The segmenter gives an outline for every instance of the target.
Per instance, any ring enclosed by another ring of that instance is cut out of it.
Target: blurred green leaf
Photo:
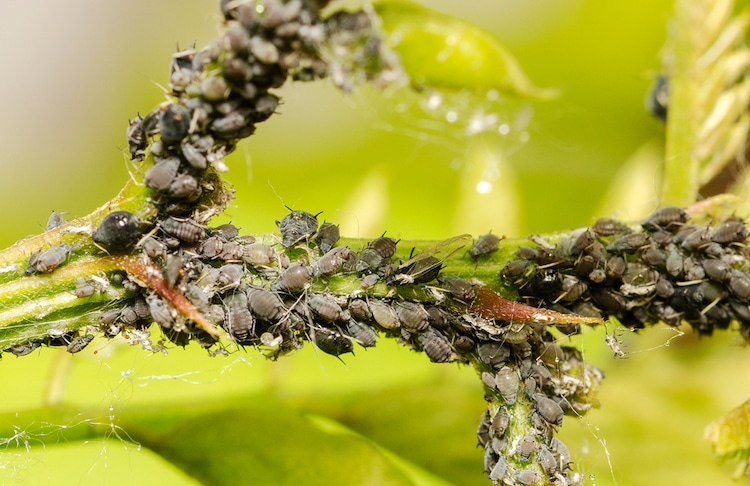
[[[403,66],[416,86],[443,89],[473,89],[486,91],[492,89],[526,98],[537,99],[547,99],[556,96],[556,90],[536,88],[524,73],[518,63],[502,44],[481,29],[406,0],[399,0],[375,3],[375,10],[380,15],[389,45],[400,55]]]

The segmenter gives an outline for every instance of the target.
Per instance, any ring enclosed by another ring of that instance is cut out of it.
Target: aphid
[[[682,208],[670,206],[660,208],[651,213],[641,224],[642,228],[648,231],[653,231],[666,230],[671,231],[681,226],[689,220],[689,216]]]
[[[475,298],[475,293],[470,282],[458,277],[448,275],[438,276],[438,281],[443,289],[449,292],[454,299],[464,302],[469,302]]]
[[[371,321],[373,317],[367,304],[364,300],[360,299],[353,299],[348,303],[347,307],[351,316],[352,317],[360,321],[367,322]]]
[[[623,283],[620,289],[623,295],[631,297],[634,296],[644,296],[648,295],[654,291],[658,275],[657,271],[643,264],[634,262],[629,264],[622,278]]]
[[[248,307],[248,300],[245,292],[234,292],[225,297],[224,302],[226,307],[224,323],[226,329],[238,343],[244,343],[248,342],[254,337],[255,329],[255,319]]]
[[[142,244],[143,250],[148,257],[152,259],[165,258],[166,254],[166,250],[165,245],[160,242],[156,239],[152,237],[149,237],[144,240]]]
[[[238,237],[239,233],[239,229],[235,226],[229,223],[227,223],[213,228],[213,232],[218,236],[226,241],[233,240]],[[253,237],[249,237],[253,239],[247,243],[252,243],[255,241]]]
[[[244,246],[242,260],[246,263],[253,266],[260,266],[267,265],[274,261],[276,257],[276,252],[270,245],[258,243],[253,243]]]
[[[641,257],[643,262],[653,267],[658,266],[665,262],[666,256],[664,252],[653,245],[648,245],[641,253]]]
[[[205,240],[201,248],[201,252],[205,257],[213,259],[218,257],[221,253],[223,249],[224,244],[222,240],[217,236],[212,236]]]
[[[148,187],[154,190],[161,191],[167,190],[176,176],[179,168],[180,162],[178,158],[174,157],[160,160],[149,168],[144,177],[144,184]]]
[[[497,465],[499,455],[492,449],[489,443],[485,446],[484,463],[484,470],[489,474],[493,468]]]
[[[681,254],[675,250],[672,250],[667,256],[665,263],[667,272],[674,277],[678,276],[682,273],[683,269],[683,258]]]
[[[377,334],[371,327],[356,321],[357,320],[350,319],[347,323],[346,328],[346,332],[359,344],[364,347],[371,347],[376,346]]]
[[[169,217],[161,222],[161,227],[166,233],[188,243],[196,243],[202,240],[205,235],[204,229],[197,223],[190,219],[180,219],[172,217]]]
[[[380,280],[380,276],[374,273],[367,275],[363,276],[360,280],[360,284],[363,289],[368,289],[372,287]]]
[[[429,315],[421,304],[407,301],[395,301],[393,307],[403,327],[410,331],[416,332],[424,330],[428,325]]]
[[[619,234],[623,234],[630,233],[632,230],[627,225],[612,218],[601,218],[592,225],[590,229],[599,236],[613,236]]]
[[[518,449],[517,451],[520,462],[528,462],[537,446],[537,442],[535,438],[531,435],[527,435],[522,439],[518,445]]]
[[[501,271],[501,276],[505,279],[515,283],[519,282],[524,275],[527,269],[529,268],[530,262],[526,260],[520,259],[522,260],[515,260],[508,263]]]
[[[181,144],[181,149],[183,156],[190,166],[195,169],[202,170],[206,169],[208,164],[206,156],[197,148],[193,145],[184,141]]]
[[[383,257],[379,252],[371,248],[365,248],[359,253],[357,262],[354,269],[359,273],[376,271],[385,264],[388,260]]]
[[[346,247],[335,247],[313,263],[313,270],[315,275],[320,275],[329,276],[339,272],[347,261],[356,258],[356,253]]]
[[[490,432],[493,436],[500,437],[504,435],[507,429],[510,422],[510,417],[505,409],[506,408],[500,408],[493,418],[490,427]]]
[[[490,415],[488,411],[485,411],[482,416],[482,418],[478,427],[476,435],[477,435],[477,445],[483,448],[489,444],[490,438]]]
[[[113,324],[118,317],[119,317],[120,311],[119,309],[109,309],[101,313],[99,320],[102,324],[107,325]]]
[[[167,304],[160,297],[153,293],[146,298],[152,319],[164,329],[171,329],[173,325],[174,321],[172,314]]]
[[[96,287],[92,283],[88,282],[82,277],[76,280],[76,287],[74,292],[77,298],[84,298],[89,297],[96,292]]]
[[[724,282],[730,278],[731,274],[731,267],[721,260],[713,259],[703,259],[701,264],[707,276],[712,280],[718,282]]]
[[[140,159],[145,155],[146,141],[142,125],[143,119],[139,114],[137,117],[130,121],[126,132],[126,136],[128,141],[130,154],[133,160]]]
[[[626,306],[626,301],[623,296],[623,295],[616,291],[609,288],[590,288],[589,290],[593,300],[599,308],[608,313],[618,313],[624,310]]]
[[[537,450],[537,459],[542,468],[548,476],[552,476],[556,472],[557,468],[557,462],[554,456],[546,446],[542,444],[540,444]]]
[[[53,211],[49,217],[46,226],[46,230],[49,231],[58,227],[64,224],[65,222],[63,215],[63,213]]]
[[[493,252],[498,249],[501,238],[491,233],[488,233],[479,237],[469,251],[470,256],[475,259]]]
[[[407,262],[396,269],[392,274],[388,275],[387,282],[390,285],[398,285],[427,283],[437,278],[442,267],[442,261],[434,256],[428,255],[423,258],[410,260],[411,263]]]
[[[77,353],[83,350],[94,338],[94,334],[86,334],[86,335],[78,337],[72,340],[66,347],[66,351],[73,354]]]
[[[248,308],[252,311],[255,316],[262,320],[269,321],[278,321],[283,317],[286,310],[283,303],[276,293],[257,287],[248,287],[246,291],[248,304]]]
[[[136,323],[138,319],[138,315],[137,315],[133,306],[127,306],[121,309],[119,319],[126,325],[132,325]]]
[[[585,282],[580,281],[579,279],[573,276],[565,276],[562,281],[561,286],[561,290],[562,292],[556,301],[562,300],[568,302],[573,302],[581,298],[588,288]]]
[[[639,249],[647,245],[649,241],[648,235],[644,233],[631,233],[617,239],[606,247],[608,252],[618,254],[623,253],[627,253],[631,254],[636,252]]]
[[[482,343],[477,346],[477,350],[480,360],[485,364],[494,369],[498,369],[507,362],[510,357],[511,352],[509,347],[497,342],[488,341]]]
[[[684,277],[686,281],[693,281],[702,280],[705,276],[705,272],[701,264],[692,257],[688,257],[683,261],[684,273]]]
[[[141,237],[140,224],[138,217],[131,213],[126,211],[114,211],[105,216],[97,228],[92,237],[94,242],[104,248],[111,253],[124,253],[137,243]]]
[[[655,289],[656,295],[664,299],[670,298],[674,293],[674,288],[671,282],[667,279],[661,277],[657,280]]]
[[[711,234],[711,239],[715,242],[724,245],[735,243],[741,243],[747,239],[748,231],[743,222],[739,221],[730,221],[723,224],[713,230]]]
[[[504,455],[499,455],[496,463],[489,473],[489,477],[492,482],[496,484],[502,481],[505,477],[507,473],[508,467],[508,462]]]
[[[188,174],[180,174],[172,181],[169,187],[169,195],[175,198],[189,200],[193,200],[200,196],[202,191],[196,178]]]
[[[315,237],[315,240],[321,253],[324,254],[331,250],[339,239],[340,237],[339,226],[325,221],[319,228]]]
[[[217,282],[224,288],[235,288],[239,286],[245,271],[243,266],[238,264],[226,264],[219,268],[219,272]]]
[[[317,216],[305,211],[293,210],[289,214],[284,217],[281,221],[277,221],[277,225],[282,236],[282,244],[285,248],[289,248],[302,241],[308,239],[313,236],[318,228]]]
[[[645,100],[646,107],[649,112],[663,123],[666,123],[668,114],[669,96],[669,79],[663,74],[659,74],[654,81]]]
[[[550,444],[550,451],[558,458],[559,468],[563,473],[567,470],[572,462],[571,458],[570,453],[566,445],[556,437],[552,437]]]
[[[40,342],[33,341],[8,347],[2,351],[10,352],[18,357],[28,355],[40,346]]]
[[[159,124],[159,128],[162,142],[167,146],[171,146],[176,144],[183,140],[188,134],[191,122],[191,118],[190,113],[187,108],[182,105],[176,104],[169,105],[160,107]]]
[[[376,323],[385,329],[394,329],[400,327],[400,322],[397,313],[391,306],[380,300],[369,300],[369,306],[372,316]]]
[[[296,262],[281,273],[278,279],[271,286],[271,290],[278,292],[287,292],[289,293],[299,291],[305,289],[311,281],[313,275],[313,271],[311,267],[298,262]]]
[[[482,372],[481,375],[481,380],[486,387],[490,390],[496,390],[496,387],[494,375],[488,372]]]
[[[595,234],[591,231],[587,229],[583,230],[585,231],[580,232],[572,242],[569,253],[573,256],[577,256],[590,247],[596,240]]]
[[[28,276],[38,273],[51,273],[68,259],[71,249],[70,245],[65,244],[61,244],[50,247],[46,250],[35,251],[30,257],[24,274]]]
[[[449,362],[453,356],[453,351],[449,341],[439,332],[431,328],[427,328],[424,332],[418,334],[417,339],[424,352],[432,362],[439,363]]]
[[[706,247],[712,242],[711,237],[711,230],[707,227],[702,229],[697,229],[685,237],[681,244],[681,247],[687,250],[692,251],[700,250]]]
[[[343,311],[335,299],[327,295],[314,293],[309,295],[307,299],[307,302],[309,306],[316,315],[325,321],[332,322],[339,320],[343,317]]]
[[[502,397],[508,405],[514,405],[516,402],[519,385],[519,378],[517,372],[506,366],[499,370],[495,376],[496,388]]]
[[[741,301],[745,302],[750,301],[750,275],[737,271],[734,272],[729,280],[728,286],[732,293]]]
[[[520,484],[525,485],[532,485],[538,483],[540,479],[540,475],[537,471],[530,469],[523,469],[515,473],[515,478]]]
[[[346,353],[353,353],[353,346],[351,341],[349,338],[334,330],[321,327],[311,327],[311,338],[320,350],[326,353],[337,357]]]
[[[551,424],[556,425],[561,425],[563,420],[563,411],[559,404],[553,400],[542,395],[537,395],[535,402],[535,408],[542,418]]]

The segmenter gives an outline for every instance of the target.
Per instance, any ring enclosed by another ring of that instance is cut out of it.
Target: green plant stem
[[[661,196],[661,205],[687,206],[696,200],[699,188],[698,173],[699,161],[695,153],[698,131],[703,113],[697,106],[700,77],[695,71],[698,58],[706,46],[702,35],[704,24],[714,5],[714,0],[676,0],[671,41],[671,64],[669,74],[670,85],[666,148]]]

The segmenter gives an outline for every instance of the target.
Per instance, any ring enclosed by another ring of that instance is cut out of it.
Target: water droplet
[[[492,190],[492,185],[489,181],[483,180],[482,180],[477,183],[476,187],[476,191],[481,194],[487,194],[491,192]]]
[[[456,171],[460,169],[462,167],[463,163],[461,159],[456,158],[452,160],[450,166],[451,170]]]
[[[441,106],[443,100],[441,95],[437,92],[432,91],[429,95],[427,99],[427,108],[433,110],[434,110]]]
[[[457,121],[458,117],[458,113],[456,111],[450,110],[446,115],[446,119],[449,123],[453,123]]]
[[[502,135],[507,135],[510,131],[510,126],[506,123],[502,123],[498,128],[498,132]]]

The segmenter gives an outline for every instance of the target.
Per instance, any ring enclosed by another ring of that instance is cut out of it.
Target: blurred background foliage
[[[475,101],[459,95],[442,100],[448,111],[456,111],[456,122],[448,122],[401,93],[380,94],[366,87],[346,97],[327,82],[283,87],[281,111],[231,156],[229,178],[237,188],[237,201],[226,217],[249,233],[272,232],[285,207],[323,212],[324,219],[341,223],[343,234],[356,237],[375,237],[384,232],[403,239],[440,239],[466,232],[518,235],[590,224],[598,216],[636,218],[656,205],[664,128],[644,111],[644,97],[658,69],[672,3],[645,0],[431,1],[430,6],[495,34],[515,55],[535,85],[561,90],[558,100],[526,106],[510,103],[498,114],[523,126],[531,108],[533,115],[524,127],[505,135],[466,135],[471,116],[498,109],[502,102]],[[322,471],[336,473],[379,453],[370,448],[316,454],[294,448],[303,421],[325,431],[329,417],[450,484],[489,484],[482,471],[482,452],[474,447],[476,423],[484,409],[481,387],[472,369],[433,363],[387,341],[342,363],[309,347],[295,356],[270,364],[250,350],[227,357],[210,358],[201,349],[172,349],[166,357],[127,347],[120,341],[95,341],[81,355],[45,348],[19,360],[5,354],[0,367],[0,429],[8,448],[0,449],[0,477],[5,484],[197,484],[196,480],[145,448],[129,442],[129,431],[155,446],[165,429],[205,454],[225,457],[246,445],[205,430],[263,430],[278,483],[300,482],[291,472],[310,461]],[[82,216],[113,196],[129,176],[124,154],[126,121],[162,101],[170,57],[177,46],[204,45],[214,37],[219,22],[215,1],[161,0],[0,2],[0,53],[5,70],[0,80],[0,205],[4,208],[0,245],[41,231],[51,210]],[[747,352],[736,335],[699,339],[659,328],[624,337],[628,360],[614,360],[604,343],[604,328],[586,333],[576,344],[608,375],[600,396],[603,406],[580,421],[568,418],[562,433],[587,484],[731,484],[731,465],[716,465],[702,431],[713,420],[750,396]],[[65,420],[42,408],[47,401],[68,405],[77,412]],[[195,420],[195,435],[178,428],[192,413],[209,413],[205,421]],[[75,431],[99,424],[107,433],[99,440]],[[475,191],[480,180],[492,183],[487,195]],[[401,483],[396,472],[379,482]],[[236,479],[243,474],[227,466],[227,477]]]

